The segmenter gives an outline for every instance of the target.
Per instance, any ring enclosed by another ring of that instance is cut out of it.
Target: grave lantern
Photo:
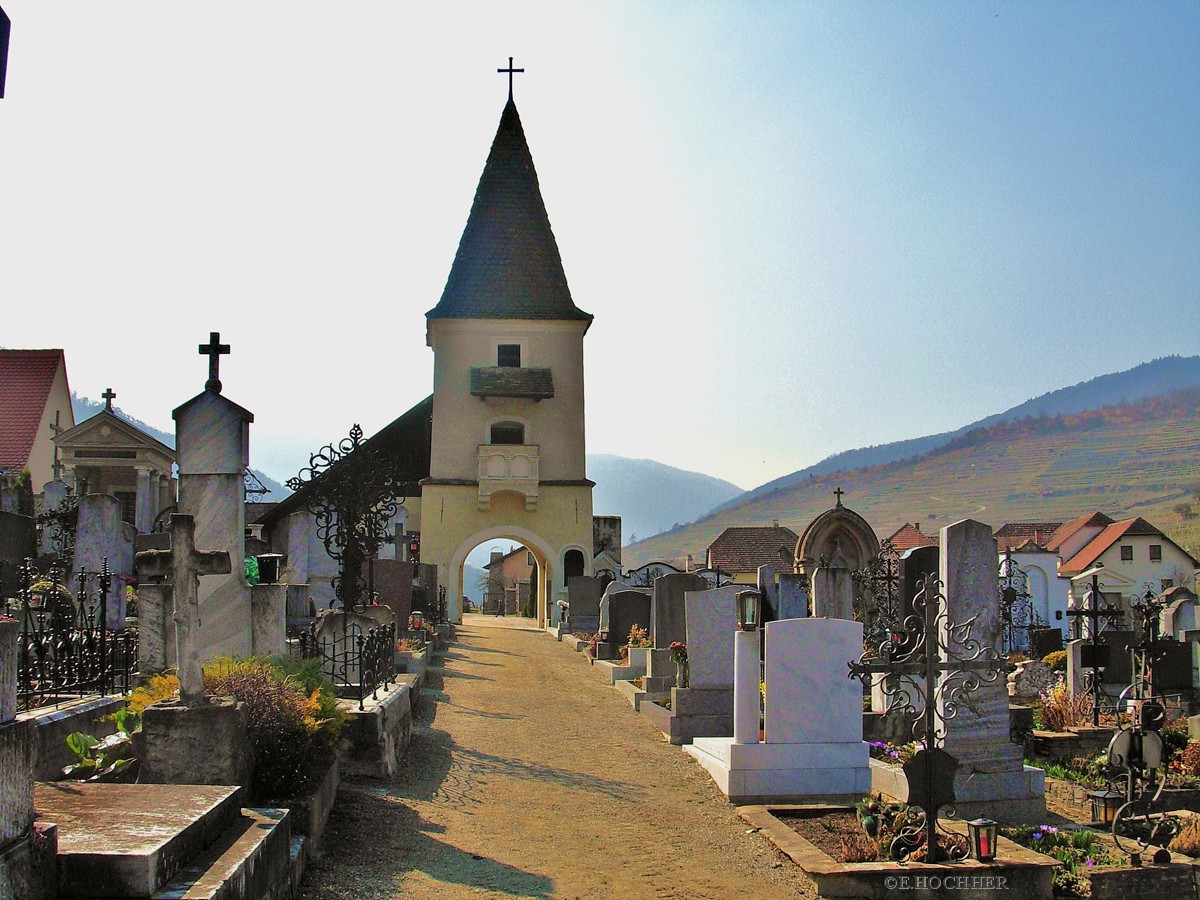
[[[1091,802],[1093,821],[1105,825],[1111,825],[1116,817],[1118,811],[1124,800],[1124,795],[1117,791],[1108,789],[1090,791],[1088,795]]]
[[[751,632],[757,630],[759,623],[761,596],[757,591],[741,591],[736,596],[736,615],[738,630]]]
[[[278,582],[281,562],[284,555],[277,553],[263,553],[257,555],[259,574],[259,582],[263,584],[274,584]]]
[[[978,818],[967,823],[969,840],[972,854],[978,861],[989,862],[995,859],[997,842],[997,822],[987,818]]]

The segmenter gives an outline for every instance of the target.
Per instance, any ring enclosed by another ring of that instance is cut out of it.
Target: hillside
[[[731,501],[728,506],[801,482],[814,475],[851,471],[916,458],[946,445],[970,432],[1032,416],[1059,416],[1122,404],[1188,387],[1200,386],[1200,356],[1190,357],[1169,356],[1154,360],[1125,371],[1104,375],[1038,396],[1009,409],[948,432],[845,451],[830,456],[816,464],[764,484]]]
[[[623,457],[603,454],[588,454],[587,459],[588,477],[596,483],[593,493],[593,509],[596,515],[618,515],[622,517],[622,537],[624,542],[660,533],[677,525],[695,520],[726,501],[743,493],[742,489],[729,482],[698,473],[682,470],[649,460],[628,459]]]
[[[775,519],[799,533],[815,515],[833,505],[833,489],[845,488],[845,503],[866,518],[882,538],[906,522],[919,522],[927,533],[967,516],[997,527],[1007,521],[1066,520],[1097,508],[1115,517],[1140,515],[1162,528],[1195,556],[1200,556],[1200,519],[1193,487],[1200,487],[1200,388],[1194,387],[1094,411],[1057,416],[1030,414],[1017,421],[971,430],[917,459],[837,473],[812,474],[801,482],[736,502],[696,522],[625,548],[624,563],[629,568],[653,559],[672,559],[691,553],[701,557],[709,543],[728,525],[764,525]]]

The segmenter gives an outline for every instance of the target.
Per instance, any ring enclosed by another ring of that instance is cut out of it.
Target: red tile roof
[[[58,366],[65,365],[62,349],[45,350],[0,350],[0,468],[9,468],[14,474],[26,466],[38,436],[38,427],[45,411]]]
[[[788,528],[780,526],[764,526],[760,527],[729,527],[715,539],[708,549],[708,565],[725,573],[736,574],[756,572],[760,566],[767,565],[775,567],[777,571],[790,571],[790,565],[799,539],[797,534]]]
[[[937,546],[939,541],[936,536],[926,534],[920,531],[919,523],[906,523],[887,539],[899,551],[903,552],[918,547]]]
[[[1046,543],[1058,529],[1062,526],[1062,522],[1018,522],[1006,523],[994,532],[1000,552],[1009,549],[1016,549],[1030,541],[1040,547],[1044,547]]]
[[[1107,550],[1117,541],[1126,535],[1163,536],[1161,531],[1140,517],[1110,524],[1098,535],[1074,556],[1060,566],[1059,574],[1068,576],[1077,574],[1086,570]]]
[[[1113,524],[1114,520],[1099,511],[1081,516],[1062,525],[1057,529],[1045,546],[1047,550],[1056,551],[1060,549],[1063,543],[1082,528],[1086,526],[1107,526]]]

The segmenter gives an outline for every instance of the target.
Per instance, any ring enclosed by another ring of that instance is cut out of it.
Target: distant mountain
[[[1194,556],[1200,557],[1200,386],[1192,386],[1116,405],[1051,417],[1039,408],[1011,420],[969,430],[920,457],[846,471],[821,473],[756,496],[754,491],[697,521],[625,548],[623,563],[628,569],[649,561],[699,556],[727,526],[764,525],[776,519],[799,534],[814,517],[835,504],[834,488],[845,489],[844,504],[863,516],[882,539],[906,522],[919,524],[927,534],[965,517],[995,526],[1018,521],[1066,521],[1096,509],[1116,518],[1141,516],[1160,528]]]
[[[72,406],[76,423],[80,424],[104,410],[106,403],[81,396],[72,391]],[[112,410],[116,415],[171,448],[175,448],[175,439],[173,434],[162,431],[142,421],[131,416],[115,405]],[[286,487],[252,466],[250,470],[270,493],[256,498],[257,502],[277,502],[288,496],[292,492]]]
[[[630,459],[609,454],[587,454],[587,476],[596,483],[593,493],[593,510],[596,515],[618,515],[622,517],[622,541],[626,543],[653,535],[698,518],[724,502],[743,493],[742,489],[732,483],[694,472],[679,469],[649,460]]]
[[[918,457],[944,446],[972,431],[1022,419],[1028,416],[1059,416],[1121,404],[1183,388],[1200,385],[1200,357],[1167,356],[1125,371],[1101,376],[1041,395],[1001,413],[991,415],[953,431],[846,451],[832,455],[814,465],[773,480],[733,499],[726,506],[765,495],[816,476],[837,472],[847,472]]]

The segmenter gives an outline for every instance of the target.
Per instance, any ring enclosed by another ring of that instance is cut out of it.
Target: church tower
[[[564,597],[567,577],[593,573],[592,488],[585,465],[583,339],[594,317],[574,305],[519,116],[510,91],[441,300],[427,315],[427,344],[435,353],[430,475],[422,484],[421,514],[422,558],[439,565],[439,580],[446,588],[451,619],[461,621],[463,561],[479,543],[510,538],[531,550],[537,567],[533,590],[537,619],[545,625],[550,604]]]

